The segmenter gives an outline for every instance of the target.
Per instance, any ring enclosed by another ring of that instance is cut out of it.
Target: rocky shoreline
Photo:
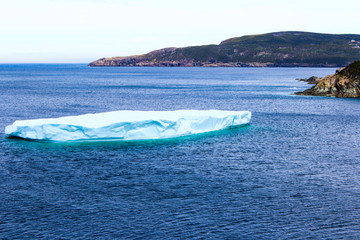
[[[298,95],[323,96],[333,97],[354,98],[360,98],[360,61],[356,61],[351,64],[343,68],[338,69],[335,74],[327,76],[323,78],[312,77],[308,79],[297,79],[300,81],[304,81],[310,84],[316,84],[312,87],[302,92],[297,92],[293,94]]]
[[[268,63],[258,62],[245,63],[241,62],[231,62],[197,61],[186,60],[180,61],[154,61],[147,59],[136,58],[126,57],[125,58],[119,57],[113,58],[102,58],[93,62],[89,63],[88,66],[95,67],[338,67],[338,64],[318,64],[296,63],[274,63],[266,62]]]

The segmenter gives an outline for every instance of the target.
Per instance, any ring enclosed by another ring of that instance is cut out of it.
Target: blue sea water
[[[0,72],[0,239],[360,239],[360,99],[354,99],[296,96],[291,93],[305,89],[310,86],[294,79],[335,73],[333,68],[91,68],[81,64],[46,65],[42,64],[1,64]],[[4,128],[16,120],[66,116],[126,109],[138,110],[214,109],[229,110],[250,110],[253,114],[251,125],[244,127],[170,140],[125,142],[44,143],[5,138]]]

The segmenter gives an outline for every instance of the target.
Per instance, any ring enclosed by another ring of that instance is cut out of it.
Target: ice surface
[[[83,140],[103,140],[108,139],[131,140],[160,139],[171,138],[224,129],[234,126],[238,126],[248,124],[251,118],[251,112],[247,111],[196,110],[180,110],[176,111],[119,111],[55,118],[28,120],[19,120],[10,125],[5,128],[5,133],[11,137],[17,137],[36,140],[66,141]]]

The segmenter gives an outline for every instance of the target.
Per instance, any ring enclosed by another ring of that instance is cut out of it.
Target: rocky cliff
[[[265,34],[245,36],[226,40],[217,45],[212,45],[196,46],[180,48],[166,48],[158,50],[142,55],[123,57],[102,58],[89,64],[89,66],[157,66],[176,67],[174,66],[196,67],[200,66],[207,67],[338,67],[345,66],[356,60],[360,59],[360,35],[350,34],[325,34],[302,32],[278,32]]]
[[[344,68],[338,69],[334,75],[329,75],[323,78],[316,79],[316,85],[311,88],[304,91],[295,93],[297,95],[327,96],[338,97],[356,98],[360,97],[360,61],[356,61],[349,65]]]

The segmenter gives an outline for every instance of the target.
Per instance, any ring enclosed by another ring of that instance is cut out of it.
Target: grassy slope
[[[337,73],[337,75],[342,76],[344,76],[350,79],[359,80],[360,80],[360,61],[356,61],[351,64]]]

